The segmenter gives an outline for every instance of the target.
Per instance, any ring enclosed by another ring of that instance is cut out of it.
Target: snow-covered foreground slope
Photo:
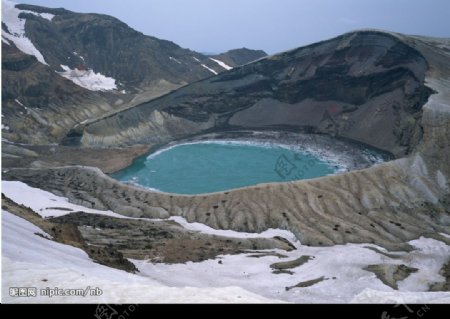
[[[275,256],[269,256],[257,258],[251,257],[256,254],[244,254],[229,256],[222,256],[220,265],[216,259],[198,263],[176,264],[172,265],[154,264],[143,261],[133,260],[138,269],[145,275],[171,286],[218,287],[232,285],[240,286],[250,291],[261,294],[266,297],[279,299],[291,302],[302,303],[330,302],[337,303],[360,302],[418,302],[450,302],[450,293],[444,292],[426,292],[428,287],[425,283],[444,280],[438,273],[439,269],[448,258],[450,253],[450,248],[442,243],[431,239],[422,238],[411,243],[420,249],[406,255],[400,259],[392,259],[369,249],[361,245],[350,244],[324,248],[300,246],[294,252],[275,251],[289,257],[281,259]],[[400,291],[396,291],[382,283],[373,273],[363,270],[367,265],[380,263],[409,264],[420,269],[417,273],[411,275],[399,284]],[[290,270],[294,274],[273,274],[269,265],[275,263],[294,259],[304,255],[313,256],[312,260],[301,266]],[[297,284],[322,277],[323,276],[325,280],[309,287],[286,289]],[[175,275],[168,277],[163,275],[168,272]]]
[[[104,303],[131,303],[212,302],[265,302],[269,300],[236,287],[211,288],[177,287],[167,287],[150,278],[113,269],[93,263],[82,250],[45,239],[34,234],[43,233],[40,229],[25,220],[4,211],[2,215],[3,234],[2,263],[2,302],[10,303],[25,302]],[[89,287],[94,289],[98,287],[103,291],[102,296],[55,296],[51,297],[39,295],[40,289],[52,288],[69,289],[85,289]],[[9,287],[38,287],[37,297],[9,297]],[[164,276],[172,276],[169,272]]]
[[[140,260],[131,260],[141,272],[135,275],[93,263],[82,250],[54,242],[35,235],[43,232],[28,222],[5,211],[2,216],[3,232],[3,301],[8,302],[243,302],[271,302],[279,300],[304,303],[325,302],[399,302],[450,302],[450,292],[427,292],[429,283],[444,281],[438,270],[450,259],[450,247],[439,241],[423,237],[409,243],[417,249],[411,252],[398,252],[389,257],[368,248],[369,246],[385,252],[383,248],[373,245],[355,244],[339,245],[331,247],[307,247],[294,240],[293,235],[286,231],[273,230],[259,235],[216,230],[197,223],[190,224],[178,216],[171,218],[187,228],[202,232],[235,237],[282,236],[292,241],[297,249],[290,252],[278,250],[221,256],[217,259],[197,263],[175,264],[171,265]],[[104,212],[75,205],[62,198],[19,182],[2,181],[2,192],[16,202],[30,207],[43,217],[58,216],[71,213],[68,209],[125,218],[112,212]],[[97,297],[55,297],[17,298],[9,297],[8,287],[70,288],[80,289],[88,287],[100,287],[104,295]],[[373,264],[401,264],[420,269],[398,283],[399,291],[386,286],[371,272],[362,269]],[[292,273],[273,274],[270,264],[295,260],[301,256],[312,256],[311,260],[300,266],[289,269]],[[307,287],[287,289],[285,288],[323,277],[322,281]]]
[[[28,186],[27,184],[17,181],[2,181],[2,192],[9,198],[20,205],[24,205],[30,208],[42,217],[57,217],[62,216],[74,211],[81,211],[120,218],[125,218],[124,216],[108,211],[104,211],[88,208],[70,203],[67,198],[60,197],[46,191]]]

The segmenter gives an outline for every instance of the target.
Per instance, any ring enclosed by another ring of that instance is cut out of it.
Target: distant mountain
[[[2,72],[3,82],[2,86],[3,124],[9,130],[3,129],[4,136],[9,140],[31,143],[43,143],[56,141],[69,129],[78,123],[97,117],[120,108],[124,108],[155,97],[187,84],[219,73],[227,69],[204,55],[181,47],[171,42],[144,35],[117,19],[106,15],[76,13],[61,8],[53,9],[30,5],[16,5],[10,1],[2,0]],[[35,131],[46,132],[40,135]]]
[[[226,65],[230,67],[234,67],[244,65],[262,58],[267,56],[267,53],[261,50],[253,50],[245,48],[230,50],[224,53],[216,55],[208,55],[213,59],[218,60],[222,62]]]

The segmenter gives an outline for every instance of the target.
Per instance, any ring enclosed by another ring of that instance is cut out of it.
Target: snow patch
[[[61,65],[61,68],[65,71],[61,72],[57,72],[57,73],[73,82],[77,85],[92,91],[107,91],[117,89],[115,82],[117,81],[113,78],[104,76],[100,73],[96,73],[90,69],[86,70],[72,69],[65,65]]]
[[[194,60],[200,63],[201,63],[201,61],[195,57],[193,57]]]
[[[411,166],[412,170],[418,174],[419,175],[423,176],[427,176],[428,174],[428,170],[425,162],[422,157],[418,154],[414,157],[414,158],[413,162]]]
[[[276,236],[282,237],[288,240],[292,243],[300,244],[295,236],[292,232],[286,230],[276,229],[269,229],[261,233],[251,233],[241,232],[230,230],[226,230],[214,229],[204,224],[199,223],[195,222],[190,224],[184,217],[176,216],[172,216],[168,219],[176,222],[181,225],[186,229],[200,232],[212,235],[227,237],[238,238],[272,238]]]
[[[219,60],[218,60],[211,58],[209,59],[215,62],[225,69],[228,70],[230,70],[234,68],[230,66]]]
[[[210,68],[204,64],[201,64],[201,66],[208,70],[216,75],[219,73],[214,70]]]
[[[3,43],[8,44],[6,45],[10,45],[10,42],[8,40],[3,37],[3,36],[2,34],[2,38],[1,38]]]
[[[4,273],[3,292],[7,296],[7,286],[35,286],[43,288],[50,286],[69,288],[82,288],[89,285],[100,287],[105,294],[95,299],[89,298],[89,302],[251,302],[283,300],[290,302],[314,303],[319,302],[382,302],[390,300],[395,302],[402,299],[432,302],[450,301],[450,292],[435,293],[427,292],[427,283],[443,281],[439,271],[450,256],[450,246],[436,240],[422,237],[409,242],[417,250],[402,253],[398,258],[392,259],[367,248],[368,246],[385,250],[373,244],[350,244],[327,247],[310,247],[301,245],[291,232],[272,229],[259,234],[245,233],[227,230],[217,230],[199,223],[189,223],[182,217],[169,218],[190,230],[227,237],[246,238],[281,236],[291,241],[297,249],[289,252],[275,249],[241,254],[220,256],[216,259],[193,263],[177,264],[154,264],[144,260],[131,260],[140,270],[139,276],[130,274],[93,263],[83,251],[35,236],[43,231],[24,220],[5,212],[3,216],[3,241]],[[2,192],[15,202],[29,207],[43,217],[60,216],[76,211],[99,214],[120,218],[130,218],[108,211],[100,211],[69,203],[67,199],[16,181],[2,181]],[[420,269],[398,284],[400,292],[385,285],[371,272],[363,270],[368,264],[403,264]],[[292,260],[301,256],[313,256],[311,260],[299,267],[289,269],[293,274],[273,274],[270,264]],[[325,280],[308,287],[285,290],[299,283],[321,277]],[[87,302],[87,300],[67,297],[53,297],[52,302]],[[48,302],[47,296],[31,300],[19,299],[28,302]],[[7,297],[8,302],[18,302],[19,300]],[[280,258],[276,254],[284,255],[288,258]],[[43,277],[49,281],[42,282]],[[251,257],[259,254],[259,258]]]
[[[84,61],[85,61],[85,58],[77,53],[78,52],[74,51],[73,54],[79,57]],[[68,57],[69,59],[71,58],[69,57]]]
[[[320,303],[377,302],[377,298],[369,299],[367,294],[369,290],[372,296],[387,297],[398,297],[407,296],[413,300],[423,300],[434,302],[450,298],[450,292],[434,293],[426,292],[422,281],[434,280],[438,278],[438,272],[443,260],[449,256],[449,247],[441,242],[426,238],[409,242],[420,250],[406,253],[393,260],[366,247],[370,246],[385,252],[384,248],[371,244],[350,244],[327,247],[310,247],[297,245],[297,250],[289,252],[280,250],[260,251],[260,258],[255,258],[256,252],[234,255],[219,256],[220,263],[216,260],[209,260],[201,262],[180,264],[155,264],[141,260],[132,260],[141,273],[166,285],[176,287],[193,286],[201,288],[228,286],[239,286],[244,289],[268,298],[299,303]],[[385,263],[400,264],[419,268],[418,274],[399,283],[400,293],[385,285],[371,272],[362,269],[368,265]],[[293,274],[274,274],[270,266],[273,263],[293,260],[301,256],[313,256],[311,260],[299,267],[289,269]],[[299,283],[323,277],[323,281],[308,287],[285,290]],[[276,254],[284,255],[288,258],[279,258]]]
[[[447,190],[448,188],[448,183],[446,178],[443,173],[439,170],[438,169],[436,177],[438,184],[442,189]]]
[[[47,20],[51,22],[55,15],[48,13],[40,13],[28,10],[22,10],[22,12],[32,14],[38,16]]]
[[[2,192],[8,197],[15,202],[30,208],[31,209],[42,217],[57,217],[69,214],[76,211],[102,215],[119,218],[126,218],[128,217],[109,211],[105,211],[87,208],[83,206],[77,205],[70,203],[67,198],[57,196],[49,192],[36,188],[31,187],[22,182],[16,181],[2,181]]]
[[[169,59],[179,64],[182,64],[180,61],[173,57],[169,57]]]
[[[16,8],[14,3],[10,1],[4,0],[2,2],[2,22],[6,25],[8,32],[2,29],[2,42],[4,38],[14,43],[17,48],[24,53],[30,55],[35,56],[38,61],[44,65],[48,65],[45,60],[43,56],[37,49],[31,41],[26,37],[25,32],[25,24],[26,20],[19,18],[20,13],[27,12]]]
[[[450,247],[444,243],[431,238],[419,237],[421,238],[408,242],[418,249],[409,253],[409,257],[410,261],[408,265],[409,267],[418,268],[419,270],[412,274],[402,281],[398,282],[398,287],[400,291],[413,291],[420,292],[418,291],[426,292],[429,288],[429,283],[436,282],[442,282],[446,279],[438,273],[444,264],[449,260],[450,254]]]
[[[24,103],[22,103],[17,99],[15,99],[15,102],[21,106],[25,108],[26,107],[22,104]]]
[[[442,233],[440,233],[441,235],[445,237],[450,239],[450,234]]]

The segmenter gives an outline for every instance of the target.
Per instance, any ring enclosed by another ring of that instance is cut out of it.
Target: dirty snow
[[[117,81],[113,78],[104,76],[100,73],[95,73],[92,69],[87,70],[71,69],[65,65],[61,65],[61,68],[65,71],[61,72],[57,72],[57,73],[73,82],[77,85],[92,91],[107,91],[117,89],[115,82]]]

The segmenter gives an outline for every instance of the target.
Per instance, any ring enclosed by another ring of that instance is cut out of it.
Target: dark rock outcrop
[[[370,265],[363,269],[372,272],[386,285],[398,291],[398,282],[403,280],[407,278],[411,274],[416,272],[420,269],[409,267],[403,264],[398,265],[390,264],[382,264],[378,265]]]
[[[225,237],[196,232],[185,229],[177,223],[172,221],[158,221],[123,219],[78,212],[51,219],[51,222],[76,225],[84,238],[89,244],[106,249],[116,250],[123,254],[126,258],[152,260],[154,262],[174,263],[197,262],[217,257],[219,255],[232,254],[259,249],[274,249],[293,250],[288,243],[276,238],[239,238]]]

